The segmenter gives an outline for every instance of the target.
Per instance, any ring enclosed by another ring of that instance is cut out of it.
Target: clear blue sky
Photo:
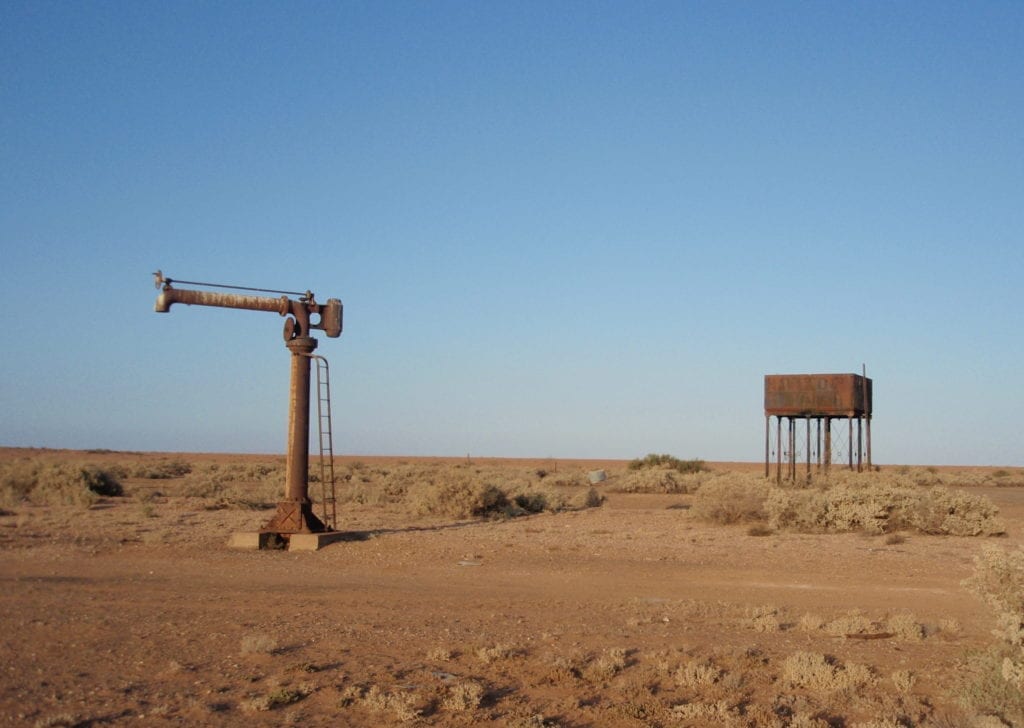
[[[0,7],[0,297],[6,320],[0,354],[0,445],[83,448],[284,452],[289,361],[274,314],[183,307],[157,316],[150,272],[160,267],[170,277],[317,292],[346,302],[345,334],[319,342],[333,369],[338,453],[618,458],[658,451],[689,458],[758,460],[763,454],[763,374],[868,371],[875,381],[874,456],[879,463],[1024,464],[1024,295],[1024,4],[1017,2],[517,2],[7,2]]]

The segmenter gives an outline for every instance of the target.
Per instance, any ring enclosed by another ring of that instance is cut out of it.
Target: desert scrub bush
[[[546,493],[536,490],[520,493],[513,496],[512,500],[516,507],[524,513],[540,513],[547,509],[549,505],[548,497]]]
[[[837,661],[822,654],[804,651],[797,651],[784,660],[782,667],[782,677],[790,685],[824,693],[844,693],[850,696],[856,695],[864,688],[874,684],[874,678],[869,668],[852,662],[842,667]]]
[[[218,476],[204,473],[196,473],[187,477],[181,487],[180,492],[183,496],[190,497],[209,498],[220,497],[225,493],[227,486],[227,481]]]
[[[130,477],[146,479],[171,479],[183,477],[192,471],[191,463],[178,459],[162,459],[156,461],[139,463],[133,466],[124,468],[128,473],[123,477]]]
[[[627,653],[625,649],[619,648],[609,648],[583,668],[582,677],[592,682],[602,682],[610,679],[625,669]]]
[[[4,505],[11,506],[26,502],[42,505],[74,505],[87,507],[96,503],[101,496],[123,496],[123,489],[119,481],[108,472],[91,465],[79,465],[68,463],[57,463],[28,459],[0,464],[0,500]]]
[[[417,720],[424,712],[418,705],[417,695],[405,692],[390,692],[373,685],[361,699],[362,703],[372,711],[380,713],[390,713],[400,722],[409,722]]]
[[[261,654],[273,654],[277,651],[278,647],[277,641],[271,636],[264,634],[249,634],[242,637],[240,644],[240,650],[242,655]]]
[[[477,481],[468,475],[454,474],[443,482],[417,488],[410,495],[411,505],[419,515],[441,515],[459,518],[474,518],[505,515],[508,511],[510,502],[506,492],[494,485]]]
[[[280,687],[263,696],[256,696],[242,706],[246,709],[252,711],[267,711],[296,703],[315,691],[312,685],[303,685],[295,688],[285,687]]]
[[[1011,471],[1006,469],[998,469],[990,474],[994,484],[999,487],[1019,487],[1024,486],[1024,469],[1016,468]]]
[[[839,637],[841,636],[881,633],[881,625],[868,617],[860,610],[854,609],[830,621],[823,626],[824,631],[830,635]]]
[[[543,481],[546,486],[557,487],[580,487],[589,485],[590,483],[586,473],[578,471],[571,471],[569,472],[547,472],[543,478]]]
[[[925,626],[917,621],[916,617],[912,614],[908,613],[900,613],[890,617],[885,621],[886,630],[894,634],[897,638],[908,641],[921,641],[925,639],[926,633]]]
[[[971,591],[982,598],[995,612],[997,629],[993,633],[1001,644],[973,657],[968,673],[972,676],[965,684],[963,700],[976,710],[993,713],[1009,719],[1015,723],[1024,722],[1024,548],[1008,551],[992,546],[985,546],[975,558],[973,575],[964,583]]]
[[[509,515],[523,515],[545,511],[552,512],[558,512],[583,509],[602,506],[605,499],[595,488],[591,487],[580,489],[557,489],[544,487],[539,489],[535,488],[515,494],[512,499],[514,504],[521,512],[510,512]]]
[[[768,633],[781,631],[783,628],[780,618],[779,609],[769,605],[764,605],[751,608],[747,610],[747,617],[749,626],[755,631]]]
[[[452,650],[446,647],[438,646],[427,651],[426,655],[426,659],[433,662],[448,662],[452,660],[454,656],[454,654]]]
[[[897,692],[904,694],[910,693],[916,681],[916,677],[912,672],[905,670],[896,670],[889,676]]]
[[[492,646],[486,646],[478,648],[475,652],[477,659],[484,664],[490,664],[494,662],[509,659],[516,656],[521,653],[513,646],[508,644],[497,644]]]
[[[668,454],[662,454],[650,453],[644,457],[632,460],[627,466],[628,470],[634,471],[649,468],[668,468],[681,473],[695,473],[707,470],[704,461],[699,459],[683,460]]]
[[[974,572],[964,584],[969,590],[981,598],[993,609],[998,629],[994,634],[1001,641],[1016,647],[1024,647],[1024,548],[1008,551],[987,544],[974,559]]]
[[[685,662],[673,673],[672,677],[677,685],[686,688],[694,689],[707,687],[719,681],[723,675],[723,671],[708,660],[704,659],[692,659]]]
[[[715,702],[696,702],[679,704],[672,707],[670,713],[674,720],[689,725],[716,726],[733,725],[739,718],[739,711],[731,707],[727,701],[720,700]]]
[[[460,712],[474,710],[479,706],[485,694],[485,688],[480,683],[473,680],[463,680],[450,686],[446,695],[442,701],[442,706],[447,710],[454,712]]]
[[[958,536],[998,535],[1006,530],[997,518],[998,509],[988,498],[960,491],[953,491],[943,488],[932,488],[921,495],[912,515],[911,523],[918,531],[928,534],[944,534]]]
[[[957,691],[958,700],[965,707],[979,716],[997,716],[1001,723],[992,725],[1024,726],[1024,693],[1013,679],[1012,669],[1015,659],[1019,659],[1019,651],[1004,645],[995,645],[983,650],[969,653],[958,666],[960,681]],[[1007,677],[1007,667],[1011,667],[1011,677]]]
[[[720,524],[729,524],[754,521],[763,521],[765,517],[765,502],[769,492],[769,487],[763,478],[752,475],[729,474],[710,479],[702,485],[695,495],[690,510],[691,515],[700,520]]]
[[[625,474],[614,477],[610,482],[608,489],[613,492],[632,493],[651,493],[686,494],[696,492],[706,478],[707,473],[682,473],[677,470],[667,467],[651,467],[647,468],[628,470]]]
[[[847,482],[822,488],[800,489],[770,488],[765,504],[770,527],[801,532],[845,532],[858,531],[870,534],[881,534],[899,530],[912,529],[922,533],[964,536],[995,535],[1003,532],[1003,526],[996,517],[998,509],[985,497],[959,491],[953,492],[943,488],[923,488],[878,482],[862,481],[858,483]]]

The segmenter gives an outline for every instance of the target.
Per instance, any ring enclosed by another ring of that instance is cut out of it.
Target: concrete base
[[[344,533],[337,531],[321,533],[294,533],[287,537],[288,551],[315,551],[337,541],[344,540]],[[256,532],[238,532],[231,534],[227,547],[235,549],[258,550],[272,548],[271,541],[279,539],[276,533],[265,531]]]
[[[289,551],[315,551],[330,544],[344,539],[344,533],[337,531],[332,532],[318,533],[296,533],[291,535],[289,541]]]
[[[267,548],[269,538],[271,534],[267,532],[237,532],[232,533],[227,544],[229,548],[239,549],[258,550]]]

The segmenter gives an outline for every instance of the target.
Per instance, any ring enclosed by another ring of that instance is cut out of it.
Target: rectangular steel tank
[[[805,417],[822,416],[846,416],[855,417],[872,414],[872,380],[856,374],[797,374],[793,375],[765,375],[765,416]]]

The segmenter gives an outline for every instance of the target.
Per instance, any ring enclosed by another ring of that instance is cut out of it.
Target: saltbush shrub
[[[710,479],[702,484],[694,497],[690,511],[697,519],[720,524],[763,521],[765,517],[765,501],[770,488],[762,477],[730,474]]]
[[[123,489],[119,481],[110,473],[94,466],[69,463],[55,463],[29,459],[14,461],[0,466],[0,499],[6,505],[15,505],[26,502],[42,505],[75,505],[88,507],[96,502],[102,496],[114,497],[123,495]]]
[[[975,559],[973,575],[964,583],[968,588],[983,599],[995,612],[997,629],[993,633],[999,640],[998,644],[982,652],[976,653],[967,661],[961,700],[978,713],[996,715],[1014,725],[1024,724],[1024,549],[1020,548],[1010,552],[988,544]]]
[[[637,493],[687,494],[697,491],[708,475],[707,473],[694,473],[684,474],[677,470],[664,467],[633,469],[611,479],[607,488],[610,492]]]
[[[865,483],[843,483],[832,487],[801,489],[771,488],[765,503],[769,524],[772,528],[808,532],[844,532],[857,531],[876,535],[910,528],[922,533],[964,536],[995,535],[1003,532],[1003,526],[996,517],[998,510],[986,497],[939,487],[925,488],[870,481]]]
[[[703,460],[696,459],[688,460],[683,460],[668,454],[662,454],[650,453],[644,457],[632,460],[627,466],[629,470],[641,470],[647,468],[668,468],[681,473],[693,473],[705,471],[707,468]]]

